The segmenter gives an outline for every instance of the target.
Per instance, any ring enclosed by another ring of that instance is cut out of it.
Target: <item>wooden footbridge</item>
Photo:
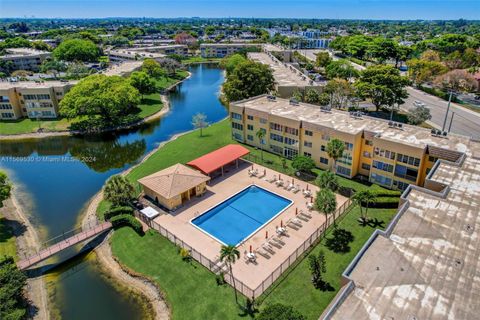
[[[75,234],[67,238],[62,237],[59,242],[51,245],[46,248],[39,251],[35,254],[28,257],[17,262],[17,265],[20,270],[24,270],[62,251],[86,240],[102,233],[112,228],[112,224],[109,222],[105,222],[100,224],[97,224],[88,229]]]

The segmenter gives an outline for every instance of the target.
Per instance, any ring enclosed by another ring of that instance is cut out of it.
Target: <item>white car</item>
[[[420,106],[424,107],[425,105],[426,104],[420,101],[416,100],[414,102],[414,106],[418,106],[416,107]]]

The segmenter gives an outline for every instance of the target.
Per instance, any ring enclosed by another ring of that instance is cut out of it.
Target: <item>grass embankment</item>
[[[6,225],[5,222],[5,218],[4,218],[0,216],[0,258],[4,256],[4,255],[16,257],[16,245],[15,238],[13,235],[11,228]]]
[[[172,319],[240,319],[242,312],[235,303],[232,288],[225,286],[216,286],[215,275],[194,261],[190,263],[183,261],[176,246],[167,239],[155,232],[150,232],[142,237],[129,228],[122,228],[114,233],[111,241],[113,253],[122,264],[156,282],[163,292],[172,312]],[[361,227],[358,223],[359,209],[355,208],[338,223],[339,227],[349,230],[354,235],[354,240],[350,245],[351,249],[348,253],[338,254],[327,249],[323,239],[312,251],[316,253],[322,249],[326,254],[328,271],[326,277],[335,291],[322,292],[314,288],[310,281],[310,275],[307,259],[303,260],[280,280],[274,286],[265,296],[260,298],[263,302],[260,308],[270,303],[279,302],[293,306],[310,319],[316,319],[335,295],[339,288],[340,277],[345,268],[374,230],[373,226]],[[230,121],[223,121],[204,129],[204,136],[200,137],[198,131],[188,133],[165,145],[153,154],[150,158],[130,172],[127,176],[134,183],[140,178],[179,162],[184,163],[227,144],[234,143],[230,137]],[[381,227],[386,226],[396,211],[395,209],[369,209],[369,216],[378,219]],[[348,185],[356,189],[369,188],[382,188],[374,185],[370,187],[348,179],[340,178],[342,185]],[[279,156],[264,152],[264,160],[271,161],[276,170],[281,163]],[[100,215],[108,208],[108,202],[101,202],[98,211]],[[254,156],[260,157],[260,151],[250,148]],[[287,166],[291,163],[287,161]],[[327,233],[331,233],[331,228]]]
[[[194,57],[189,57],[185,59],[182,59],[182,64],[204,63],[208,63],[209,62],[213,63],[220,62],[221,60],[221,58],[206,58],[199,56],[192,56]]]
[[[72,119],[61,118],[48,120],[44,119],[40,120],[26,118],[12,121],[0,120],[0,135],[8,135],[28,133],[32,133],[36,132],[41,128],[46,131],[62,131],[69,130],[72,125],[80,122],[85,118],[79,117]],[[145,95],[133,115],[138,119],[142,119],[154,114],[162,109],[163,104],[159,93],[153,93],[155,94]],[[159,90],[162,90],[169,87],[188,76],[188,72],[183,70],[177,71],[175,76],[169,77],[164,77],[154,80]]]

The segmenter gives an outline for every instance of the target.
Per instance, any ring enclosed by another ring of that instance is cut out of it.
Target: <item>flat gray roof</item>
[[[476,156],[480,150],[480,143],[472,142],[467,152],[467,156],[462,164],[440,162],[431,179],[446,185],[445,197],[421,188],[412,189],[407,196],[406,209],[388,236],[378,235],[363,254],[348,276],[354,282],[353,290],[348,293],[343,301],[331,315],[330,319],[477,319],[480,308],[480,158]]]

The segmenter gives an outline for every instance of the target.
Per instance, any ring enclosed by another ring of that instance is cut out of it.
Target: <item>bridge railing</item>
[[[87,230],[93,229],[99,225],[103,223],[96,218],[93,219],[89,219],[88,223],[82,226],[72,229],[65,231],[64,231],[60,234],[47,240],[40,245],[40,250],[53,246],[55,244],[72,237],[75,235]]]

